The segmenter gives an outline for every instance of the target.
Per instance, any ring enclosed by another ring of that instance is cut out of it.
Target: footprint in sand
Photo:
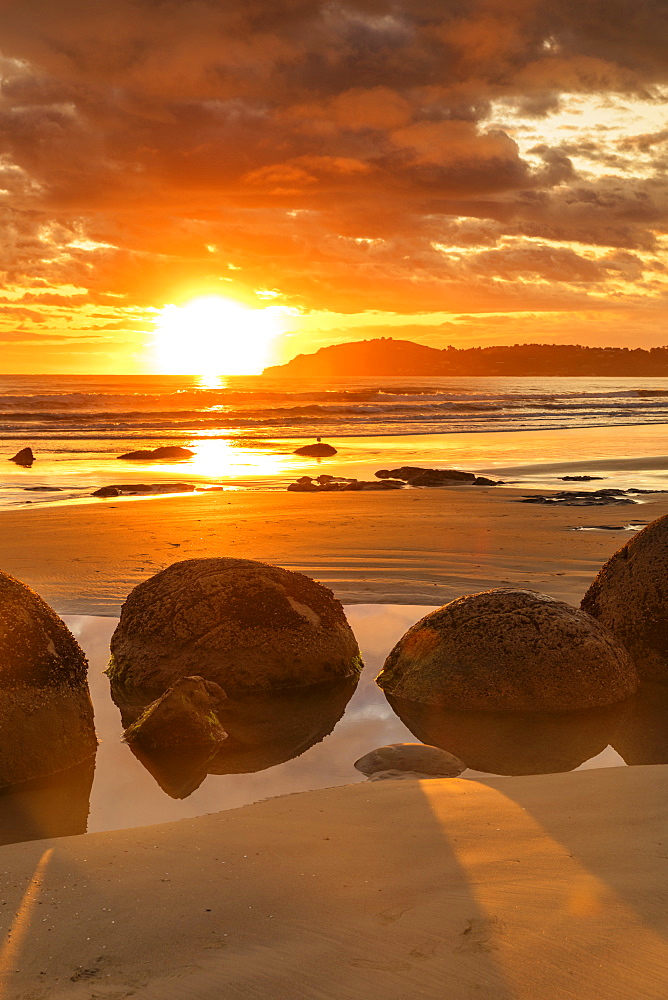
[[[495,938],[503,934],[504,926],[497,916],[488,918],[473,918],[467,921],[467,925],[460,935],[460,943],[454,950],[458,952],[490,952],[498,948]]]
[[[402,907],[400,906],[395,906],[382,911],[376,915],[381,923],[388,924],[397,920],[405,913],[413,909],[413,906]]]

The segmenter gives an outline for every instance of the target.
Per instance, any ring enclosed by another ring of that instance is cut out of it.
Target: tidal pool
[[[387,699],[374,681],[387,654],[404,632],[433,608],[401,605],[352,605],[345,609],[366,663],[358,685],[339,685],[328,691],[247,699],[240,727],[246,747],[233,753],[225,751],[204,766],[184,760],[140,760],[122,740],[121,714],[110,697],[109,682],[103,673],[109,658],[109,641],[118,619],[70,615],[64,618],[87,654],[90,663],[89,680],[100,744],[95,757],[65,772],[0,791],[0,843],[150,825],[228,809],[273,796],[366,780],[353,766],[355,760],[381,744],[420,741],[437,745],[456,754],[469,766],[461,777],[482,779],[489,774],[533,774],[596,767],[668,762],[668,688],[653,684],[631,701],[610,709],[576,713],[502,713],[446,712]]]

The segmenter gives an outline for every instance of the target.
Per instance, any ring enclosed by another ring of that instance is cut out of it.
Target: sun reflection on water
[[[256,447],[244,446],[242,441],[225,439],[221,440],[193,440],[188,445],[195,453],[188,464],[189,470],[200,476],[210,479],[222,477],[230,478],[255,476],[259,477],[289,474],[303,465],[303,461],[298,456],[291,454],[286,446],[272,443],[260,444]]]

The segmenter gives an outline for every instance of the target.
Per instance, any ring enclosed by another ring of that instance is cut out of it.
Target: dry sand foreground
[[[224,555],[262,560],[304,572],[331,587],[343,603],[441,604],[463,594],[508,585],[539,590],[576,604],[603,562],[631,536],[628,532],[580,532],[567,529],[580,525],[624,525],[637,518],[649,521],[668,512],[668,495],[656,494],[637,506],[548,508],[514,502],[533,491],[507,488],[443,488],[386,493],[300,494],[276,492],[227,492],[204,495],[45,506],[0,511],[0,568],[32,586],[57,612],[115,615],[129,590],[142,580],[175,561],[186,558]]]
[[[13,930],[0,955],[0,996],[5,1000],[90,1000],[97,997],[140,1000],[408,1000],[664,1000],[668,992],[667,895],[668,765],[590,771],[535,777],[489,779],[485,784],[464,780],[386,781],[286,796],[225,813],[155,827],[15,845],[0,849],[3,878],[3,922]]]

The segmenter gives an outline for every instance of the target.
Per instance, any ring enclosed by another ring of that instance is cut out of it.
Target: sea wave
[[[462,378],[331,379],[327,380],[242,378],[228,380],[225,385],[202,386],[193,379],[155,376],[79,377],[0,376],[0,437],[9,438],[88,440],[180,439],[234,435],[287,438],[326,434],[330,436],[373,436],[501,430],[561,428],[668,422],[668,379]]]

